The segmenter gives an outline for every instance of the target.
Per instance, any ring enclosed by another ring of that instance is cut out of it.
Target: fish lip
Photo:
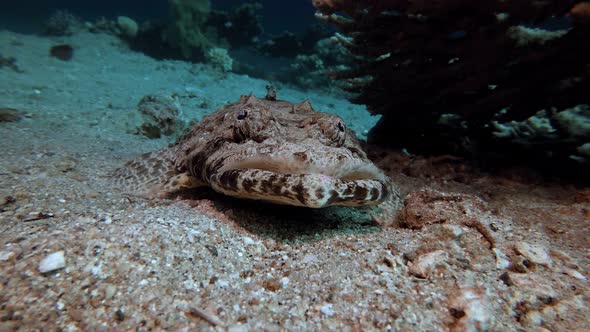
[[[280,173],[258,168],[231,168],[215,174],[212,178],[210,183],[212,188],[217,191],[233,197],[267,201],[271,203],[300,206],[311,208],[321,208],[333,205],[355,206],[376,205],[382,202],[389,197],[389,178],[380,179],[374,178],[352,179],[341,179],[329,175],[317,173],[301,174]]]

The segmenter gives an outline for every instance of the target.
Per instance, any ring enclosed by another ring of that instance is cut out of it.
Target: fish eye
[[[342,122],[338,122],[337,126],[340,131],[343,132],[345,131],[345,128],[343,123]]]
[[[237,116],[237,119],[240,120],[244,120],[248,115],[248,111],[247,109],[243,109]]]

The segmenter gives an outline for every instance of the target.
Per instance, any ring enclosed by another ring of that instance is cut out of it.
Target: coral
[[[281,34],[272,36],[267,40],[261,42],[256,45],[257,50],[262,54],[277,57],[284,57],[291,58],[301,54],[309,54],[313,53],[317,43],[321,40],[329,37],[331,33],[326,27],[315,24],[310,26],[302,33],[294,33],[287,31],[282,32]]]
[[[581,155],[583,155],[580,157],[590,160],[590,143],[586,143],[581,146],[577,148],[577,152]]]
[[[296,54],[294,61],[290,64],[290,69],[285,76],[284,81],[290,82],[300,87],[307,89],[321,89],[327,91],[334,92],[338,91],[338,82],[330,78],[327,74],[335,71],[348,69],[352,62],[351,56],[347,49],[337,42],[332,38],[326,38],[318,41],[313,49],[313,53],[307,54]]]
[[[590,2],[585,1],[587,2],[581,2],[573,6],[571,10],[570,9],[569,14],[572,18],[577,24],[590,24]]]
[[[520,144],[531,146],[539,145],[543,145],[545,152],[549,155],[561,155],[580,162],[590,163],[590,159],[587,153],[588,145],[590,141],[590,109],[588,105],[577,105],[577,106],[559,111],[553,109],[549,112],[545,110],[540,111],[525,120],[519,121],[514,120],[503,123],[496,121],[492,122],[494,128],[493,135],[501,139],[509,139]],[[551,141],[551,145],[546,143]]]
[[[294,84],[305,89],[312,89],[320,87],[331,80],[324,75],[325,71],[324,63],[318,55],[314,54],[308,55],[300,54],[295,57],[294,61],[290,66],[290,75],[287,75]]]
[[[212,17],[219,17],[219,12],[211,11],[210,0],[171,0],[169,4],[171,20],[166,22],[149,21],[141,24],[135,37],[128,36],[127,41],[133,50],[140,51],[158,59],[179,59],[195,61],[202,61],[206,59],[209,49],[217,47],[229,49],[229,44],[217,30],[217,26],[211,23]],[[117,28],[118,33],[122,30]]]
[[[325,69],[324,63],[320,57],[315,54],[310,55],[298,55],[295,57],[295,61],[292,65],[292,68],[298,70],[300,73],[302,69],[303,70],[320,71]]]
[[[122,36],[128,38],[132,38],[136,37],[139,29],[138,24],[132,19],[126,16],[119,16],[117,19],[117,26]]]
[[[543,110],[538,112],[534,115],[523,121],[515,121],[513,120],[507,123],[503,124],[496,121],[492,122],[496,130],[492,133],[497,137],[502,138],[537,139],[539,138],[543,139],[556,137],[556,130],[552,125],[546,111]]]
[[[232,8],[229,12],[215,11],[211,12],[207,21],[207,25],[215,27],[218,33],[220,38],[227,40],[232,47],[250,46],[263,31],[261,21],[263,17],[259,14],[263,6],[259,3],[246,3]]]
[[[227,49],[214,47],[208,50],[206,54],[206,57],[211,64],[215,67],[219,69],[224,72],[228,72],[232,70],[233,63],[233,59],[229,55]]]
[[[164,40],[174,47],[178,47],[185,58],[189,58],[193,56],[193,52],[198,51],[202,51],[209,48],[212,44],[207,35],[205,28],[205,23],[210,12],[210,4],[209,0],[170,0],[171,11],[174,19],[173,25],[164,33]]]
[[[89,32],[94,33],[121,34],[121,28],[118,20],[116,21],[110,20],[104,17],[100,17],[93,22],[86,22],[85,25]],[[138,32],[139,34],[139,27]]]
[[[383,115],[379,123],[369,134],[369,139],[375,142],[392,145],[399,145],[418,151],[434,153],[485,154],[489,151],[505,153],[509,140],[498,140],[493,133],[497,128],[492,122],[522,121],[545,109],[564,109],[590,102],[590,44],[587,40],[590,30],[587,20],[587,2],[572,0],[554,0],[539,2],[527,0],[504,1],[496,0],[472,1],[460,0],[427,1],[375,0],[314,0],[318,18],[336,26],[340,30],[335,36],[357,59],[354,69],[333,73],[332,77],[343,80],[347,90],[356,93],[353,102],[365,104],[372,113]],[[542,151],[544,146],[529,146],[530,150]],[[581,142],[573,142],[572,147]]]
[[[284,31],[284,32],[265,41],[258,46],[258,50],[263,54],[268,55],[275,57],[290,57],[301,52],[302,48],[302,44],[297,35],[293,33],[288,31]]]
[[[555,114],[554,117],[560,127],[566,131],[569,137],[576,138],[581,138],[590,140],[590,105],[578,105],[575,107],[567,109]]]
[[[341,65],[345,64],[347,65],[352,64],[350,52],[335,38],[325,38],[318,40],[314,47],[314,53],[318,55],[324,62],[330,66],[337,65]]]
[[[508,29],[508,36],[515,40],[517,46],[527,46],[533,44],[543,45],[550,41],[564,36],[568,31],[567,29],[552,31],[540,28],[534,28],[518,25],[520,26],[515,26]]]
[[[77,29],[81,28],[82,24],[80,19],[68,11],[66,10],[58,10],[53,12],[49,18],[45,23],[45,29],[47,34],[57,36],[61,36],[70,35]]]

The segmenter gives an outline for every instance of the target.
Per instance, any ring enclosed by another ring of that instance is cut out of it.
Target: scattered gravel
[[[75,331],[129,330],[272,331],[292,330],[377,331],[581,331],[590,326],[589,303],[590,239],[588,189],[539,182],[533,184],[513,178],[478,174],[457,159],[432,159],[372,149],[371,154],[408,196],[400,214],[373,208],[333,208],[310,210],[231,199],[203,189],[169,200],[150,200],[121,193],[109,180],[108,173],[135,155],[167,146],[169,138],[150,139],[130,133],[140,124],[134,107],[143,96],[159,92],[175,97],[182,117],[189,122],[251,91],[264,96],[266,82],[228,73],[220,79],[210,67],[175,61],[156,61],[130,51],[118,38],[106,35],[77,34],[51,39],[0,31],[3,54],[16,58],[23,72],[0,69],[0,106],[27,111],[21,121],[0,123],[1,150],[0,171],[0,331],[56,330]],[[332,97],[284,88],[278,90],[279,98],[295,102],[309,97],[318,110],[338,112],[358,134],[370,127],[376,119],[364,114],[363,108]],[[68,63],[48,56],[48,48],[55,42],[73,44],[77,55]]]

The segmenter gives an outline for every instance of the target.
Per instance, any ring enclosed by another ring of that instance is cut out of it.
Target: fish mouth
[[[332,205],[351,206],[377,205],[386,199],[389,194],[389,179],[372,163],[360,160],[353,160],[339,165],[329,164],[325,165],[278,161],[277,160],[256,158],[256,159],[243,160],[224,167],[210,177],[210,184],[213,189],[226,195],[241,198],[259,200],[280,204],[317,208],[327,207]]]

